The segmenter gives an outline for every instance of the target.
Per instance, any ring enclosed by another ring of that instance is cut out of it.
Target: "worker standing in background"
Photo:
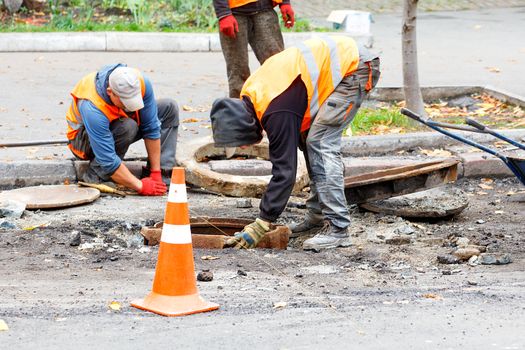
[[[278,3],[284,24],[288,28],[293,27],[295,20],[294,13],[289,0],[212,0],[219,21],[220,39],[222,50],[226,63],[230,97],[239,98],[241,89],[245,81],[250,75],[248,52],[248,44],[250,45],[260,64],[264,63],[266,59],[284,49],[283,37],[279,25],[278,16],[273,9]]]
[[[210,112],[214,140],[217,147],[229,148],[257,144],[262,138],[262,130],[266,131],[269,142],[269,153],[272,166],[272,177],[261,200],[258,218],[229,240],[226,244],[240,248],[252,248],[256,246],[284,210],[295,183],[297,168],[297,147],[304,152],[310,180],[310,197],[307,201],[307,212],[302,222],[291,227],[292,232],[298,235],[317,228],[317,235],[305,241],[302,248],[316,250],[350,245],[348,228],[350,221],[344,189],[343,166],[341,156],[341,144],[342,132],[349,125],[366,97],[379,79],[379,57],[362,47],[358,47],[352,38],[341,36],[309,39],[297,47],[291,47],[271,57],[255,72],[246,81],[241,92],[241,99],[223,98],[215,101]]]
[[[171,174],[171,170],[175,165],[176,148],[179,119],[178,107],[175,101],[170,99],[155,100],[152,84],[149,79],[136,69],[130,68],[123,64],[113,64],[103,67],[100,71],[89,74],[80,80],[71,92],[73,100],[66,116],[68,127],[67,131],[68,147],[77,158],[90,161],[89,166],[82,179],[84,182],[93,183],[111,181],[136,191],[141,195],[156,196],[165,194]],[[140,139],[144,140],[148,158],[147,167],[143,168],[142,180],[132,174],[122,161],[130,145]]]

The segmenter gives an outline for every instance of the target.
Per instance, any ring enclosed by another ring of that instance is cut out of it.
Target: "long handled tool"
[[[24,147],[31,146],[52,145],[58,145],[67,144],[69,140],[43,140],[39,141],[20,142],[6,143],[0,143],[0,148],[3,147],[11,148],[12,147]]]
[[[516,176],[523,185],[525,185],[525,159],[523,158],[507,156],[497,151],[452,132],[443,129],[444,124],[423,118],[417,114],[405,108],[403,108],[399,111],[404,115],[425,125],[432,129],[461,142],[480,149],[501,159]],[[525,151],[525,145],[518,142],[498,133],[473,119],[467,118],[466,122],[471,126],[473,130],[469,130],[465,127],[461,130],[486,133],[511,144]]]

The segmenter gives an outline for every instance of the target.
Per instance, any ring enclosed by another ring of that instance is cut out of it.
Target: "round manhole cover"
[[[79,187],[75,185],[51,185],[49,186],[37,186],[21,188],[2,192],[0,194],[0,200],[15,200],[26,204],[26,209],[46,209],[67,207],[92,202],[100,196],[99,189]]]

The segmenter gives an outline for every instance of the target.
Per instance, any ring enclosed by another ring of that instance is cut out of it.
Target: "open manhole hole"
[[[220,249],[224,248],[225,241],[236,232],[240,232],[244,227],[252,222],[253,220],[233,218],[218,218],[199,217],[190,219],[190,224],[192,235],[192,243],[194,248],[211,249]],[[286,226],[272,225],[271,229],[261,241],[256,248],[281,249],[286,249],[288,243],[290,230]],[[161,237],[163,223],[157,223],[151,227],[143,227],[141,233],[144,238],[144,244],[152,246],[159,244]]]

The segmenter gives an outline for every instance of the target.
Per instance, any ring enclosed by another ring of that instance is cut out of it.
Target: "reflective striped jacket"
[[[359,51],[354,39],[344,36],[324,36],[320,38],[314,38],[306,41],[295,47],[289,48],[267,59],[262,66],[247,79],[241,92],[241,98],[245,96],[249,97],[254,107],[257,118],[261,121],[266,110],[272,101],[289,87],[299,75],[307,88],[308,98],[308,107],[301,126],[301,132],[308,130],[321,105],[332,93],[343,78],[351,74],[357,69],[359,62]]]
[[[119,118],[127,118],[129,117],[127,113],[116,106],[108,103],[98,94],[96,87],[96,83],[97,71],[89,74],[80,80],[71,92],[73,100],[66,114],[67,126],[67,136],[68,140],[74,140],[83,124],[82,116],[78,105],[80,100],[88,100],[111,122]],[[141,73],[137,70],[137,74],[141,85],[142,96],[144,97],[146,91],[144,78]],[[69,147],[75,154],[81,158],[85,158],[85,155],[73,148],[70,143]],[[140,124],[139,110],[137,111],[130,116]]]

